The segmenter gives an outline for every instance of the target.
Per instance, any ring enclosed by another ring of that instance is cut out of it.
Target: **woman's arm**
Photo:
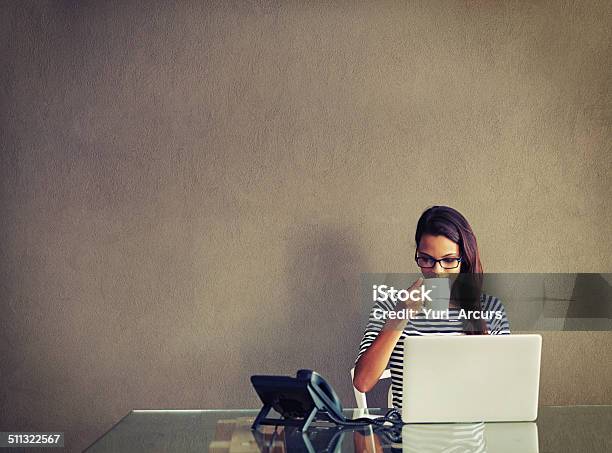
[[[353,382],[353,386],[359,391],[364,393],[369,391],[375,386],[386,367],[389,361],[391,355],[407,323],[407,320],[389,319],[382,330],[364,353],[360,357],[355,367]]]
[[[370,321],[361,343],[361,354],[356,362],[353,380],[353,386],[360,392],[367,392],[374,387],[388,364],[390,357],[409,319],[389,319],[383,324],[373,316],[377,308],[376,305],[370,314]],[[396,311],[406,310],[408,318],[422,309],[423,301],[407,299],[406,301],[401,301],[394,307],[389,305],[389,309]],[[410,292],[421,284],[424,279],[418,278],[407,291]]]

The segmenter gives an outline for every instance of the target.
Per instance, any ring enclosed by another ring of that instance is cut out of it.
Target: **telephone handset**
[[[339,398],[329,383],[320,375],[314,371],[305,369],[297,371],[296,379],[306,381],[311,392],[315,393],[318,398],[313,398],[319,411],[326,412],[330,415],[330,418],[345,421],[345,417],[343,414],[343,407]]]
[[[347,419],[343,414],[343,408],[339,398],[333,389],[325,379],[313,370],[303,369],[297,371],[295,378],[287,376],[273,376],[255,375],[251,376],[251,382],[264,405],[260,411],[252,426],[254,430],[260,425],[287,425],[298,426],[303,431],[307,430],[311,422],[315,420],[317,413],[321,413],[328,421],[341,424],[346,423]],[[272,408],[284,418],[280,419],[271,419],[265,418]]]

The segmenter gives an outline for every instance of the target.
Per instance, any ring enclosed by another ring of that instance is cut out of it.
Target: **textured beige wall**
[[[132,408],[231,408],[260,406],[247,378],[254,373],[293,374],[297,368],[316,368],[333,383],[347,406],[353,405],[348,376],[362,332],[357,289],[360,272],[413,272],[413,235],[419,213],[432,204],[449,204],[464,213],[476,230],[486,271],[537,272],[612,272],[611,201],[610,1],[567,2],[453,1],[332,3],[267,1],[167,4],[146,2],[4,1],[0,12],[1,80],[1,304],[0,430],[66,430],[68,444],[75,450],[86,446]],[[544,332],[541,404],[612,404],[610,332]]]

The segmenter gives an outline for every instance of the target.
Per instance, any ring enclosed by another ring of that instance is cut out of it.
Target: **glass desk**
[[[84,451],[89,453],[114,452],[206,452],[214,453],[281,452],[426,452],[541,452],[612,452],[612,406],[545,406],[539,408],[537,420],[533,422],[493,423],[408,424],[398,433],[388,435],[368,427],[342,428],[320,423],[308,429],[305,434],[289,427],[264,426],[254,432],[249,428],[260,409],[236,410],[133,410]],[[345,415],[351,419],[362,414],[358,409],[345,409]],[[387,409],[368,409],[371,415],[384,415]]]

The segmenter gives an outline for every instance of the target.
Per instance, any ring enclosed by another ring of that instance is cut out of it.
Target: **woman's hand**
[[[382,330],[403,330],[409,319],[415,317],[417,313],[421,311],[423,307],[423,301],[421,296],[414,299],[411,296],[404,301],[399,299],[392,311],[396,313],[393,317],[389,316],[389,317]],[[420,277],[406,290],[409,294],[416,290],[422,285],[423,277]]]
[[[402,309],[411,310],[415,314],[421,311],[423,307],[423,300],[422,296],[416,298],[416,300],[410,297],[404,301],[400,301],[396,307]],[[423,277],[419,277],[410,287],[407,291],[410,294],[415,290],[419,289],[422,284],[424,280]]]

